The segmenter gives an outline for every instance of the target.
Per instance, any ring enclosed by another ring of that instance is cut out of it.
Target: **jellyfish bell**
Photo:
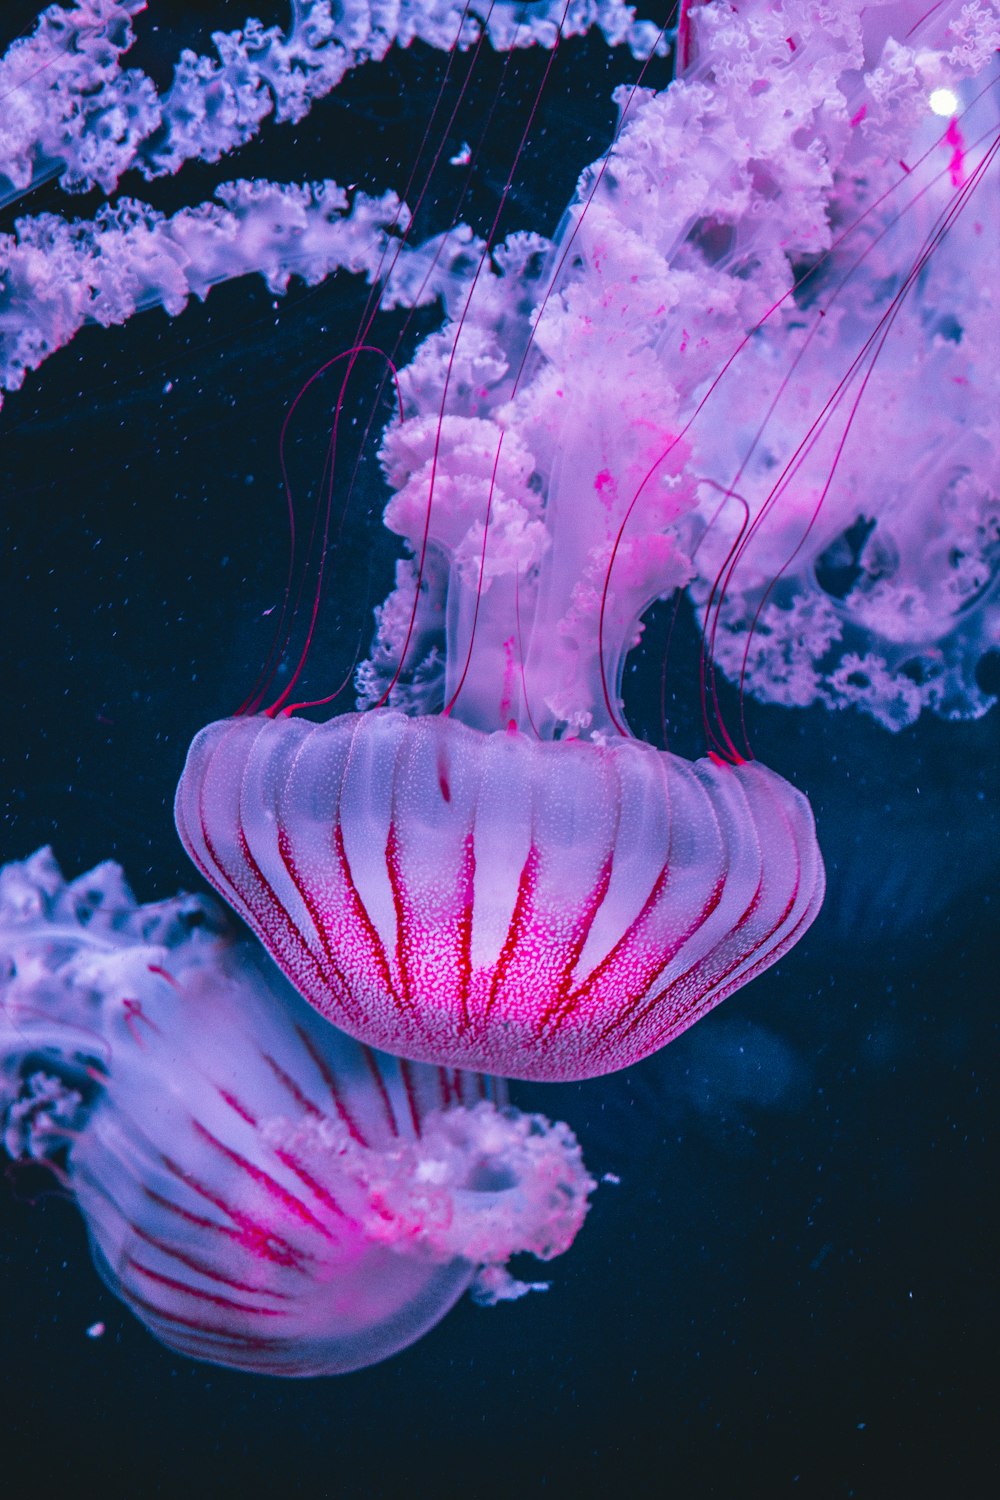
[[[471,1284],[485,1303],[525,1292],[503,1267],[510,1254],[527,1249],[547,1259],[570,1245],[593,1187],[568,1129],[509,1109],[502,1081],[399,1061],[354,1043],[309,1010],[253,946],[234,941],[221,910],[198,896],[137,906],[117,866],[106,864],[67,884],[48,850],[0,871],[0,1115],[3,1145],[15,1159],[53,1164],[84,1214],[97,1267],[110,1288],[164,1344],[193,1357],[258,1373],[299,1376],[341,1373],[373,1364],[408,1346],[437,1323]]]
[[[324,1015],[359,1039],[405,1056],[547,1080],[584,1078],[621,1068],[660,1047],[786,951],[812,921],[823,895],[823,874],[808,803],[791,785],[756,763],[688,762],[625,737],[608,743],[539,740],[515,730],[482,731],[443,715],[414,718],[383,708],[315,725],[295,719],[244,718],[209,726],[193,744],[175,804],[181,837],[201,870],[246,919],[298,990]]]

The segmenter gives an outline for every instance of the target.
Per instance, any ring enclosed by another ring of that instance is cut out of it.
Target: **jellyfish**
[[[358,673],[359,709],[318,725],[289,713],[287,690],[265,711],[210,724],[193,742],[175,799],[178,833],[201,872],[247,921],[294,984],[320,1012],[361,1040],[408,1057],[541,1080],[587,1078],[627,1066],[659,1048],[780,957],[806,932],[823,899],[824,875],[808,800],[789,783],[722,739],[697,763],[638,742],[627,730],[621,698],[621,670],[649,603],[690,583],[699,529],[699,489],[685,430],[705,362],[697,357],[677,372],[666,335],[679,284],[696,287],[695,271],[672,266],[665,251],[692,216],[689,195],[666,201],[684,113],[706,90],[684,80],[666,96],[678,122],[650,147],[652,97],[626,96],[612,152],[586,172],[554,242],[526,232],[467,248],[468,269],[444,289],[448,318],[398,374],[399,413],[383,436],[382,462],[391,491],[384,522],[409,544],[393,594],[379,610],[375,650]]]
[[[546,1260],[568,1248],[582,1222],[593,1185],[569,1128],[509,1108],[503,1081],[397,1060],[353,1042],[308,1008],[254,945],[236,939],[216,902],[192,895],[137,905],[119,867],[108,862],[67,883],[48,849],[0,870],[0,1131],[10,1156],[51,1166],[84,1215],[96,1266],[109,1287],[163,1344],[198,1359],[273,1376],[313,1376],[346,1372],[386,1359],[432,1329],[470,1285],[484,1304],[527,1292],[503,1267],[512,1254],[527,1250]]]
[[[780,956],[805,932],[823,900],[823,868],[806,799],[709,722],[711,756],[695,765],[638,743],[627,731],[620,689],[624,661],[650,602],[687,585],[706,612],[707,655],[730,667],[739,642],[742,679],[766,692],[776,611],[806,656],[823,654],[842,629],[792,591],[799,559],[820,589],[833,541],[875,492],[883,551],[895,530],[900,578],[881,562],[844,593],[843,610],[901,643],[943,639],[976,614],[977,656],[996,634],[987,605],[996,569],[994,310],[989,286],[953,288],[971,238],[997,226],[994,203],[971,198],[997,147],[995,107],[975,113],[997,37],[995,7],[842,6],[835,26],[815,7],[747,4],[688,8],[682,76],[657,96],[623,89],[614,146],[586,172],[553,242],[527,233],[469,246],[469,270],[443,289],[448,317],[398,376],[399,407],[380,450],[391,493],[384,520],[409,546],[394,592],[379,612],[375,649],[358,674],[359,710],[317,726],[290,717],[287,691],[264,713],[213,723],[194,740],[175,800],[178,832],[199,869],[249,923],[306,999],[357,1038],[411,1057],[531,1078],[585,1078],[626,1066],[656,1050]],[[890,484],[893,458],[873,463],[870,439],[890,408],[917,437],[912,474]],[[894,723],[901,695],[877,664],[847,655],[828,681],[855,681]],[[929,424],[912,364],[950,390]],[[927,515],[948,517],[928,567]],[[808,671],[783,677],[795,702]],[[938,113],[943,96],[955,99],[951,126]],[[718,706],[711,666],[709,714]]]

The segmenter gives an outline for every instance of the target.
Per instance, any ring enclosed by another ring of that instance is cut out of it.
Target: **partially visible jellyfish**
[[[10,1155],[50,1165],[74,1196],[87,1224],[96,1265],[105,1280],[159,1340],[184,1354],[249,1371],[293,1377],[340,1373],[375,1363],[412,1343],[437,1323],[470,1285],[482,1303],[517,1296],[530,1289],[503,1269],[510,1255],[527,1250],[546,1260],[568,1248],[582,1222],[593,1185],[569,1128],[508,1108],[502,1081],[399,1061],[356,1044],[314,1015],[250,943],[235,940],[213,901],[185,896],[148,906],[137,906],[118,867],[108,862],[67,884],[48,849],[0,871],[0,1128]]]
[[[682,176],[693,183],[708,152],[725,153],[725,168],[703,178],[699,218],[682,245],[683,269],[701,274],[708,294],[677,310],[674,358],[714,364],[687,431],[706,529],[698,548],[694,597],[706,612],[708,648],[727,675],[766,702],[859,707],[895,731],[927,709],[953,720],[980,717],[995,700],[978,674],[983,658],[1000,648],[1000,311],[993,272],[1000,235],[1000,11],[995,3],[964,5],[895,0],[805,27],[793,7],[720,6],[698,10],[686,96],[664,95],[649,107],[649,142],[683,128],[689,152]]]

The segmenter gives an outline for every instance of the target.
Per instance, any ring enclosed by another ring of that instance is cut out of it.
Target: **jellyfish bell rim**
[[[271,1340],[255,1359],[252,1342],[233,1329],[232,1335],[195,1328],[183,1329],[175,1313],[139,1295],[135,1274],[113,1264],[96,1228],[91,1224],[86,1201],[76,1191],[87,1220],[87,1236],[93,1264],[106,1288],[135,1313],[145,1331],[166,1349],[202,1363],[239,1373],[283,1379],[331,1378],[373,1368],[407,1351],[435,1329],[470,1288],[478,1271],[473,1263],[458,1257],[435,1267],[422,1288],[380,1322],[351,1334],[339,1334],[334,1338],[308,1337],[297,1331],[282,1343]]]
[[[209,724],[193,740],[174,800],[178,834],[198,869],[255,931],[286,976],[315,1009],[358,1040],[400,1057],[532,1081],[575,1081],[616,1071],[652,1053],[781,956],[809,927],[822,902],[826,879],[806,796],[757,762],[688,761],[632,739],[537,741],[513,729],[485,732],[447,716],[411,716],[387,707],[314,723],[294,718],[243,717]]]

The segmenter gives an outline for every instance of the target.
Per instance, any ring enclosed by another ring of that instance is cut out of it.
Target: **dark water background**
[[[499,1496],[639,1494],[734,1497],[993,1494],[995,1481],[996,1199],[993,1152],[1000,836],[996,786],[1000,716],[961,726],[927,721],[893,738],[863,717],[747,706],[754,751],[811,795],[829,868],[828,905],[807,938],[788,958],[659,1055],[622,1075],[572,1087],[515,1086],[516,1102],[571,1122],[593,1171],[621,1177],[600,1189],[575,1248],[550,1268],[552,1290],[488,1312],[463,1303],[421,1343],[383,1366],[338,1379],[280,1383],[195,1364],[162,1349],[98,1282],[75,1209],[55,1196],[25,1202],[16,1182],[0,1185],[0,1274],[4,1309],[0,1441],[7,1493],[141,1495]],[[171,826],[172,792],[192,733],[239,703],[266,653],[284,574],[285,525],[276,446],[285,406],[319,363],[350,342],[366,289],[343,278],[275,301],[257,278],[219,288],[175,322],[154,311],[117,330],[87,329],[0,411],[3,556],[2,860],[51,842],[68,875],[114,856],[146,900],[198,885]],[[395,185],[436,93],[444,59],[419,47],[359,73],[298,127],[273,128],[222,167],[188,166],[178,181],[122,187],[171,211],[235,174]],[[609,84],[636,71],[595,41],[562,49],[504,225],[553,230],[580,168],[598,153],[610,127]],[[339,539],[307,688],[325,692],[347,673],[391,576],[393,546],[376,521],[383,496],[369,457]],[[478,157],[469,212],[490,213],[518,125],[539,84],[545,57],[523,54],[508,71],[490,55],[469,98],[481,118],[502,85],[498,133]],[[198,17],[239,25],[244,6],[153,3],[136,61],[160,77],[182,41],[208,45]],[[667,690],[675,748],[699,753],[693,627],[681,617]],[[655,628],[628,678],[631,721],[648,738],[659,732],[659,656]],[[319,392],[294,428],[290,460],[303,497],[322,463],[324,406]],[[441,227],[454,211],[446,172],[423,227]],[[0,43],[30,19],[30,8],[5,1]],[[56,188],[27,198],[18,211],[63,207]],[[280,4],[257,12],[285,21]]]

